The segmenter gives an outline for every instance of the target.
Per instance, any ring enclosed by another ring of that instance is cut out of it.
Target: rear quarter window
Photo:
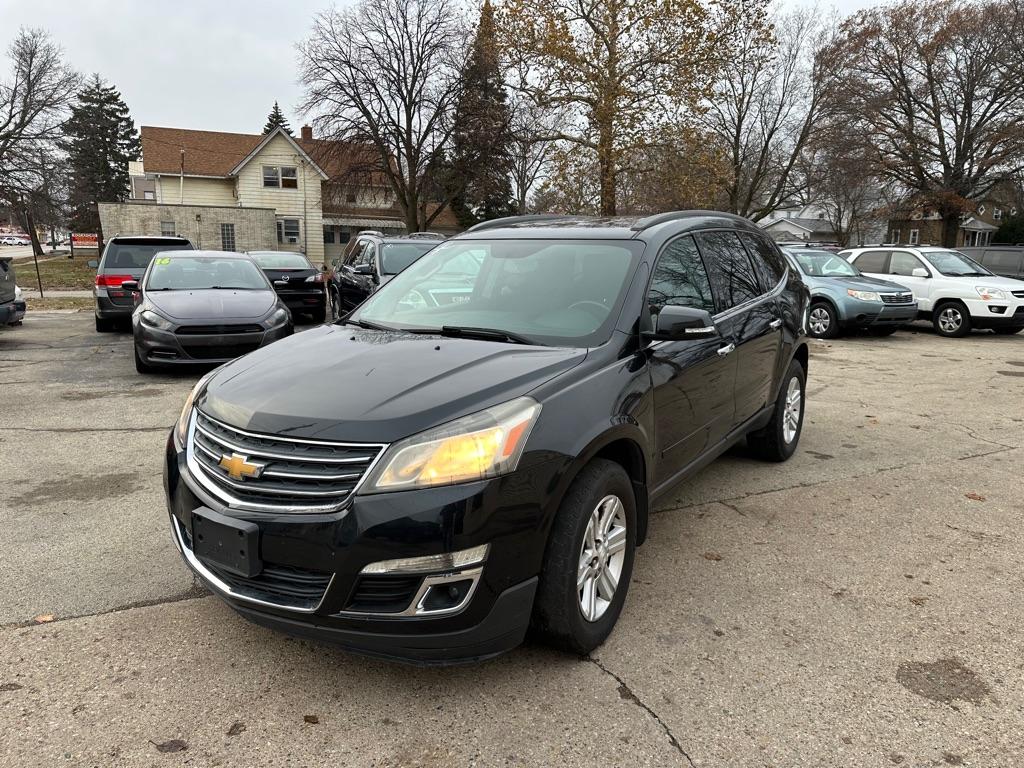
[[[856,256],[852,260],[855,265],[861,272],[880,273],[884,274],[886,272],[889,255],[889,251],[885,250],[872,250],[863,252]]]

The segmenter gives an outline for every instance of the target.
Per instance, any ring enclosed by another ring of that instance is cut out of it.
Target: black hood
[[[579,364],[586,356],[586,349],[524,346],[490,341],[368,331],[347,326],[327,325],[281,340],[227,365],[214,376],[199,404],[204,412],[238,428],[290,436],[356,442],[391,442],[457,417],[520,396]]]
[[[146,292],[146,300],[161,314],[174,321],[193,321],[208,320],[218,323],[225,323],[237,321],[258,321],[268,314],[277,302],[277,294],[269,290],[222,290],[154,291]]]

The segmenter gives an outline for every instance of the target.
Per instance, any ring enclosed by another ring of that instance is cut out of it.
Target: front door
[[[890,279],[894,282],[911,290],[922,311],[928,311],[932,309],[931,287],[934,281],[929,277],[913,276],[914,269],[924,269],[926,273],[931,274],[931,270],[927,264],[916,255],[908,251],[898,250],[892,250],[885,279]]]
[[[714,337],[689,340],[652,342],[647,350],[653,386],[657,464],[654,474],[656,484],[666,481],[687,467],[707,448],[719,442],[729,432],[733,419],[733,392],[735,384],[737,356],[732,354],[730,338]],[[660,254],[654,271],[648,296],[649,310],[653,318],[666,305],[690,306],[714,313],[715,306],[707,273],[692,236],[685,236],[668,243]]]

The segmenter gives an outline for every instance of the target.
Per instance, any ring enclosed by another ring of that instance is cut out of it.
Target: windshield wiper
[[[378,324],[363,320],[344,319],[341,324],[350,325],[354,325],[365,329],[383,331],[392,331],[396,330],[395,328]]]
[[[451,326],[446,325],[436,332],[443,336],[484,339],[485,340],[494,340],[527,345],[538,345],[535,341],[516,333],[497,329],[474,327]]]
[[[215,286],[210,286],[206,289],[213,290],[254,290],[248,287],[242,286],[227,286],[213,285]]]

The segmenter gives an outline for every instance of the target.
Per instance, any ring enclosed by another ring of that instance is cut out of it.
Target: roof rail
[[[448,239],[443,235],[437,232],[423,231],[410,233],[406,237],[410,239],[439,240],[443,240]]]
[[[503,227],[521,223],[537,222],[579,218],[579,217],[556,214],[531,214],[499,218],[481,222],[465,230],[467,232],[472,232]]]

